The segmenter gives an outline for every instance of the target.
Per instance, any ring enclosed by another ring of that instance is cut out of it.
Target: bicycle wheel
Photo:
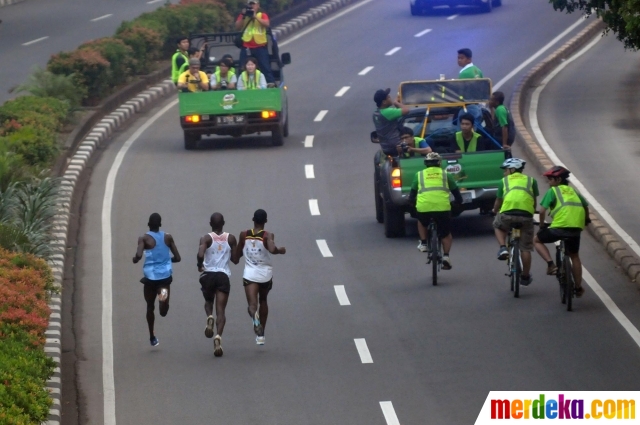
[[[512,272],[512,285],[514,289],[514,297],[519,298],[520,281],[521,277],[522,269],[522,265],[520,255],[519,245],[518,240],[515,239],[513,249],[513,264],[514,266]]]
[[[439,241],[436,227],[435,225],[431,228],[430,243],[431,246],[430,255],[432,267],[432,283],[435,287],[437,284],[437,275],[439,263]]]
[[[564,272],[566,284],[565,295],[567,307],[567,311],[572,311],[572,300],[574,296],[574,280],[572,270],[572,266],[571,259],[565,255],[564,262]]]
[[[556,251],[556,264],[559,270],[555,273],[558,280],[560,293],[560,300],[562,304],[566,304],[566,282],[564,270],[564,256],[561,249],[563,247],[559,246]]]

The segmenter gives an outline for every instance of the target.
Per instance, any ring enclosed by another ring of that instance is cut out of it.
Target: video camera
[[[246,17],[252,18],[255,16],[255,12],[250,4],[248,4],[245,7],[244,11],[243,9],[243,15]]]

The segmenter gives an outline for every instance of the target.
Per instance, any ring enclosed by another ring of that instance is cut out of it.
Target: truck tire
[[[375,201],[376,219],[378,223],[384,223],[384,213],[383,200],[380,194],[380,190],[379,173],[377,169],[374,173],[374,181],[375,197]]]
[[[201,135],[192,133],[185,131],[184,134],[184,146],[186,150],[191,150],[196,149],[197,145],[197,142],[201,139]]]
[[[287,118],[284,125],[283,130],[283,135],[284,137],[288,137],[289,135],[289,124],[288,115],[287,113]]]
[[[489,13],[492,11],[493,1],[494,0],[489,0],[485,3],[481,3],[479,4],[480,10],[483,13]]]
[[[494,7],[498,7],[502,6],[502,0],[493,0],[492,3],[493,3],[492,6]]]
[[[404,211],[392,204],[385,190],[384,192],[383,207],[385,236],[388,238],[393,238],[405,236],[405,216]]]
[[[412,17],[413,16],[418,16],[421,14],[421,10],[415,5],[410,5],[410,9]]]
[[[283,138],[283,128],[282,124],[280,124],[272,130],[272,145],[275,146],[282,146],[284,141]]]

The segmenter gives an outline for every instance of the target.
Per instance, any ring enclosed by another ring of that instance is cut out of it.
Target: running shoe
[[[558,269],[558,267],[554,264],[547,266],[547,275],[554,275],[557,273]]]
[[[159,345],[159,341],[157,337],[153,336],[155,337],[150,338],[150,342],[151,346],[155,346],[154,347]]]
[[[168,291],[166,288],[162,288],[159,295],[159,301],[162,302],[166,301],[166,300],[168,297]]]
[[[444,255],[442,258],[442,269],[445,270],[450,270],[452,267],[452,263],[449,256],[448,255]]]
[[[208,338],[212,338],[214,333],[213,327],[214,329],[215,320],[212,316],[208,316],[207,320],[207,324],[204,332],[206,337]]]
[[[221,357],[223,354],[223,350],[221,346],[221,337],[220,335],[216,335],[214,339],[214,356],[217,357]]]
[[[256,336],[256,344],[259,345],[264,345],[265,343],[265,337],[263,336]]]
[[[531,274],[527,277],[521,276],[520,284],[523,286],[528,286],[532,283],[533,279]]]
[[[503,261],[508,259],[508,251],[506,247],[502,246],[501,246],[498,252],[497,256],[498,260]]]
[[[417,244],[417,249],[421,252],[426,252],[428,251],[428,247],[427,244],[423,244],[420,240],[418,246]]]
[[[260,313],[256,312],[253,320],[254,331],[257,336],[261,336],[263,333],[263,328],[260,322],[259,314]]]
[[[582,297],[585,291],[583,287],[581,286],[575,288],[575,296],[579,298]]]

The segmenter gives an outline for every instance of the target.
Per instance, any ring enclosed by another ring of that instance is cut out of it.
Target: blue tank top
[[[145,260],[143,268],[143,272],[145,277],[150,280],[159,280],[169,278],[172,274],[171,252],[164,240],[165,232],[161,231],[156,233],[150,231],[145,234],[147,234],[153,237],[156,243],[154,248],[150,249],[144,251],[145,255]]]

